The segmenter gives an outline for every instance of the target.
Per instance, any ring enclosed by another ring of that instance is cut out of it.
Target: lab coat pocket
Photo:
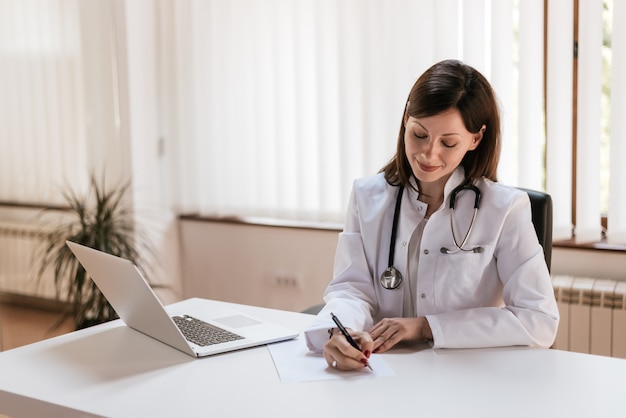
[[[485,297],[485,292],[492,292],[488,288],[492,287],[493,281],[488,272],[491,264],[495,267],[493,260],[493,246],[483,245],[482,252],[460,251],[453,253],[440,253],[437,257],[434,281],[435,303],[440,309],[447,310],[465,309],[466,308],[480,306]]]

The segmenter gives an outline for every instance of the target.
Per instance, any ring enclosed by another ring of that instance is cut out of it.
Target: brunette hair
[[[479,145],[475,150],[467,152],[461,163],[465,170],[466,179],[472,181],[483,176],[497,182],[497,170],[501,146],[500,115],[494,91],[484,76],[472,67],[456,60],[446,60],[435,64],[422,74],[412,87],[406,103],[398,136],[396,154],[381,170],[389,184],[396,185],[411,186],[409,181],[413,174],[404,148],[405,118],[434,116],[452,108],[459,110],[466,129],[472,133],[478,133],[484,124],[486,128]]]

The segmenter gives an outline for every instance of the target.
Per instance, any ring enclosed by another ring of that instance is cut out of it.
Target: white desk
[[[114,322],[0,353],[0,413],[15,417],[84,417],[99,416],[122,417],[351,417],[355,416],[490,417],[626,417],[626,360],[544,349],[520,348],[470,350],[433,350],[425,346],[384,353],[384,360],[396,371],[394,376],[353,380],[282,383],[266,346],[200,359],[194,359],[130,329],[118,320]],[[302,314],[235,305],[238,310],[297,329],[305,328],[312,317]],[[197,309],[206,303],[223,303],[191,298],[175,305]]]

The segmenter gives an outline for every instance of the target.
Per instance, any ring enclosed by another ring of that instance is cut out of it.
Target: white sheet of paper
[[[329,368],[322,354],[313,353],[309,351],[303,338],[300,338],[283,342],[269,344],[268,348],[272,356],[274,363],[282,382],[304,382],[322,380],[340,380],[378,377],[395,375],[394,371],[384,360],[381,355],[374,354],[370,357],[369,362],[372,370],[366,367],[360,370],[352,371],[341,371]]]

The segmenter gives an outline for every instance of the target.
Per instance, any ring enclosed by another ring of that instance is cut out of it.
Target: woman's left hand
[[[377,323],[369,332],[374,342],[374,353],[382,353],[390,349],[401,341],[415,341],[432,339],[432,333],[426,317],[418,317],[416,318],[386,318]]]

